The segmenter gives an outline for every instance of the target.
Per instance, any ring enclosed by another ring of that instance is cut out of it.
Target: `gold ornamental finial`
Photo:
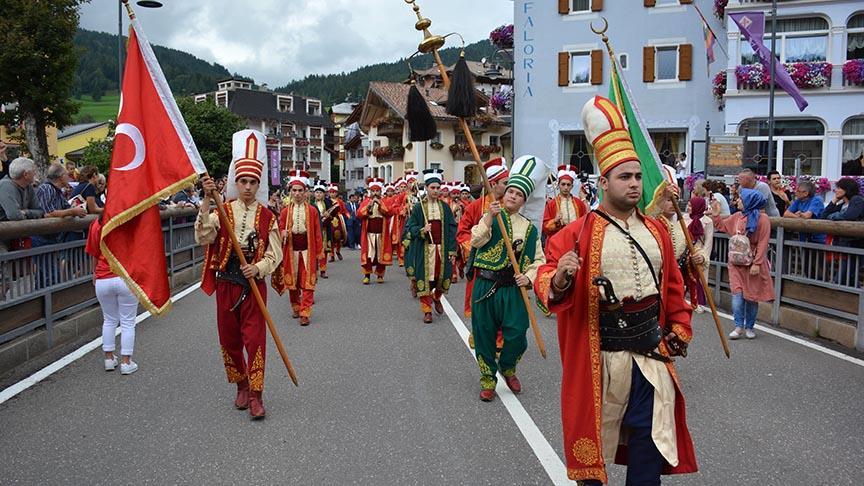
[[[445,42],[445,37],[434,35],[428,30],[432,23],[430,19],[423,17],[420,12],[420,7],[416,4],[416,0],[404,0],[406,4],[412,5],[412,8],[416,14],[418,19],[415,25],[415,29],[422,32],[424,36],[424,38],[418,46],[418,51],[425,54],[432,52],[444,46]]]

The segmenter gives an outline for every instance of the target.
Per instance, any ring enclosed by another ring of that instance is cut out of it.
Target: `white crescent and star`
[[[134,125],[127,123],[121,123],[116,127],[115,134],[115,138],[121,135],[125,135],[129,137],[135,146],[135,156],[129,163],[116,169],[120,171],[129,171],[137,169],[144,163],[146,155],[146,146],[142,135],[139,129]]]

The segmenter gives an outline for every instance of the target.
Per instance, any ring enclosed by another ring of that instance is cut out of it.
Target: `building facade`
[[[590,145],[585,138],[580,118],[583,104],[595,95],[608,96],[611,64],[603,42],[591,29],[591,22],[598,30],[603,24],[602,17],[608,20],[608,35],[621,67],[621,74],[627,81],[659,154],[665,163],[671,163],[680,152],[686,152],[694,170],[704,170],[704,145],[696,142],[704,139],[708,122],[714,135],[723,135],[723,113],[712,96],[712,78],[707,67],[702,24],[690,0],[645,0],[641,1],[563,0],[556,2],[533,0],[515,0],[514,27],[515,72],[514,147],[517,154],[531,154],[558,164],[570,163],[589,173],[597,174],[596,162]],[[707,10],[706,19],[719,37],[725,36],[724,25]],[[712,75],[726,66],[720,49],[715,49],[719,60],[712,65]]]
[[[844,171],[844,163],[861,157],[864,152],[864,84],[859,73],[864,73],[864,2],[857,0],[790,0],[778,2],[776,51],[782,63],[803,76],[792,74],[810,105],[801,113],[791,98],[778,88],[776,92],[775,110],[774,157],[768,161],[768,115],[769,93],[765,83],[753,82],[752,72],[757,61],[751,47],[741,36],[729,13],[760,10],[766,13],[766,29],[765,44],[770,48],[771,1],[731,0],[726,8],[727,47],[730,57],[726,67],[725,118],[725,134],[744,137],[744,165],[764,174],[769,168],[778,170],[785,175],[808,175],[825,177],[834,182],[849,171]]]
[[[219,81],[216,91],[195,95],[195,102],[211,102],[228,109],[246,120],[249,128],[261,131],[266,137],[271,176],[271,185],[281,185],[290,170],[295,168],[308,170],[312,178],[331,181],[331,166],[336,154],[334,125],[323,108],[321,100],[269,90],[266,86],[256,86],[252,80],[237,77]],[[274,173],[280,174],[277,179]]]
[[[428,102],[430,111],[437,123],[438,133],[434,139],[427,142],[410,142],[408,127],[405,117],[409,85],[389,82],[372,82],[360,110],[358,120],[359,128],[365,135],[367,146],[365,154],[369,158],[366,176],[379,177],[391,182],[403,176],[406,171],[438,168],[443,170],[445,180],[451,181],[456,180],[476,185],[483,182],[469,149],[467,141],[455,117],[447,115],[445,111],[447,92],[436,88],[421,88],[421,92]],[[508,123],[485,107],[489,100],[480,95],[478,99],[479,115],[470,121],[472,135],[483,160],[498,156],[512,157]]]

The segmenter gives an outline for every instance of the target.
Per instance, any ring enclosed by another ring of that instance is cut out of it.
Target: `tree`
[[[0,51],[0,102],[17,102],[17,108],[6,114],[6,120],[16,117],[23,122],[28,148],[42,175],[50,162],[46,130],[46,126],[55,126],[59,129],[71,123],[78,106],[70,98],[78,56],[73,41],[79,19],[79,6],[89,0],[58,0],[44,1],[22,0],[4,0],[2,9],[4,14],[0,16],[0,45],[4,46]]]
[[[216,105],[210,100],[196,104],[191,97],[184,97],[177,100],[179,107],[206,167],[212,176],[217,177],[226,174],[232,158],[232,137],[233,133],[247,128],[245,120],[226,109]]]
[[[81,161],[82,165],[93,165],[97,167],[100,173],[104,174],[108,174],[110,166],[113,148],[113,132],[108,138],[100,140],[91,140],[85,148]]]

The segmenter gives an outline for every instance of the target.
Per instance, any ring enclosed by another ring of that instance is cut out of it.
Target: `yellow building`
[[[109,122],[98,122],[96,123],[87,123],[71,125],[60,131],[56,139],[56,148],[51,154],[66,161],[71,160],[77,162],[81,159],[84,150],[91,141],[105,139],[109,135]]]
[[[0,141],[3,141],[9,148],[11,153],[17,154],[20,148],[19,141],[25,138],[22,130],[8,131],[5,126],[0,125]],[[46,129],[47,140],[49,153],[52,157],[56,157],[58,153],[58,133],[56,127],[48,126]]]

